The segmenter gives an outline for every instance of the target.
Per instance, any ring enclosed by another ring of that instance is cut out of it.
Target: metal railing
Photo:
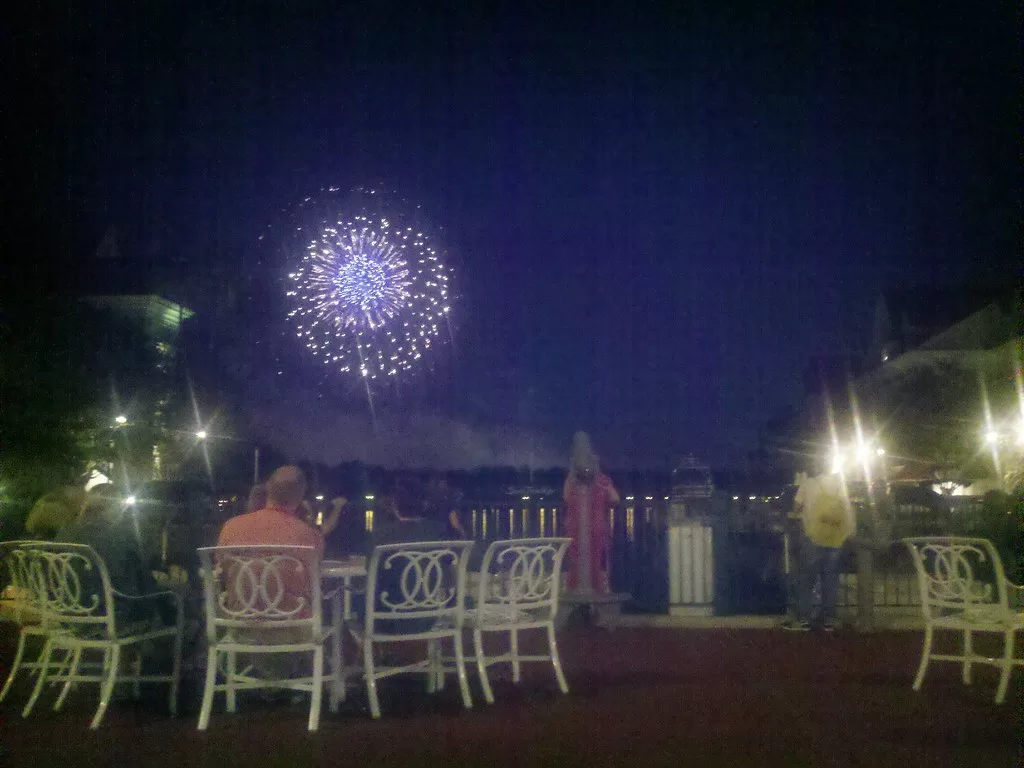
[[[785,514],[773,497],[740,498],[718,493],[706,507],[709,514],[702,519],[713,528],[715,575],[715,609],[717,613],[783,613],[787,604],[786,535],[780,522]],[[633,595],[625,610],[663,614],[669,607],[668,525],[670,516],[669,501],[661,496],[633,495],[608,511],[611,534],[610,574],[612,590]],[[907,505],[887,510],[885,532],[872,543],[874,606],[886,608],[911,607],[920,604],[910,559],[901,545],[893,543],[903,536],[937,532],[961,533],[980,506],[976,500],[959,502],[951,513]],[[534,496],[465,499],[461,506],[462,522],[471,537],[483,543],[502,538],[566,535],[564,505],[559,498]],[[844,560],[839,601],[840,608],[853,609],[858,605],[856,547],[851,545]],[[377,522],[372,498],[353,505],[341,538],[367,535]],[[220,525],[206,523],[197,535],[181,538],[211,544]],[[868,510],[858,510],[859,521],[872,520]],[[362,550],[363,541],[350,540],[351,549]],[[858,541],[868,538],[862,524]],[[182,546],[171,545],[171,552],[181,552]]]

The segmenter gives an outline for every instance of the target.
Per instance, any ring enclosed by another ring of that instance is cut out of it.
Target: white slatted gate
[[[713,615],[714,579],[711,527],[696,521],[683,521],[670,525],[668,547],[670,615]]]

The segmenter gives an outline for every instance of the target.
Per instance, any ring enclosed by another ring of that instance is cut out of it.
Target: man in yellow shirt
[[[843,546],[855,530],[852,508],[846,495],[839,474],[826,474],[815,477],[803,476],[794,501],[801,520],[803,536],[799,546],[800,562],[796,619],[782,624],[786,629],[804,631],[819,625],[827,632],[834,631],[839,582],[839,570]],[[819,611],[814,611],[813,598],[814,587],[820,582],[820,597]]]

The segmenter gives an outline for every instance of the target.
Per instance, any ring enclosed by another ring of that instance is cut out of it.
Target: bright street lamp
[[[254,444],[249,443],[253,448],[253,480],[254,484],[259,482],[260,450],[259,446]],[[205,442],[210,436],[206,429],[200,429],[195,432],[195,437],[201,442]],[[221,440],[227,440],[238,443],[247,443],[250,441],[242,440],[224,435],[216,435],[214,439]]]
[[[831,473],[836,474],[841,473],[844,465],[844,457],[842,453],[837,450],[833,452],[831,460]]]
[[[122,414],[115,416],[115,423],[118,425],[125,425],[127,422],[127,417]]]
[[[830,470],[832,474],[842,474],[851,463],[855,462],[866,468],[870,464],[886,456],[886,450],[872,441],[857,440],[856,445],[846,444],[847,445],[834,444],[829,457]]]

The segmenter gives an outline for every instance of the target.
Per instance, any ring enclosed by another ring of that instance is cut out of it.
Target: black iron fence
[[[775,496],[739,496],[721,493],[699,503],[700,519],[712,528],[714,571],[714,609],[717,614],[782,614],[787,608],[787,545],[785,519],[788,504]],[[913,607],[918,599],[911,561],[898,540],[902,536],[949,533],[994,537],[985,519],[982,502],[969,496],[941,508],[912,504],[892,506],[857,504],[858,536],[845,555],[839,600],[841,608],[857,606],[857,547],[870,547],[872,559],[874,605],[884,607]],[[668,497],[633,495],[608,511],[612,535],[610,571],[612,590],[631,594],[626,611],[663,614],[669,610],[668,534],[671,504]],[[462,506],[463,523],[469,536],[483,543],[502,538],[565,535],[564,504],[556,497],[522,495],[467,499]],[[328,543],[328,553],[365,551],[374,528],[382,523],[373,496],[352,503]],[[187,557],[194,547],[215,543],[220,520],[197,527],[171,526],[162,545],[164,561],[177,562]],[[219,517],[223,519],[236,512],[234,505],[222,506]],[[1004,561],[1013,562],[1012,554],[1004,553]]]
[[[783,543],[780,533],[772,531],[768,524],[740,529],[738,523],[749,518],[752,505],[763,505],[762,521],[770,521],[773,511],[769,505],[775,497],[735,499],[723,494],[704,507],[711,513],[705,518],[713,528],[716,591],[716,608],[720,613],[780,612],[785,609],[785,577],[782,558]],[[608,510],[611,535],[610,578],[613,591],[628,593],[631,598],[624,607],[627,611],[647,613],[667,613],[669,606],[668,528],[671,504],[666,497],[626,496],[620,504]],[[470,500],[464,506],[468,534],[482,542],[508,537],[525,536],[566,535],[562,500],[550,498],[521,497],[495,500]]]

